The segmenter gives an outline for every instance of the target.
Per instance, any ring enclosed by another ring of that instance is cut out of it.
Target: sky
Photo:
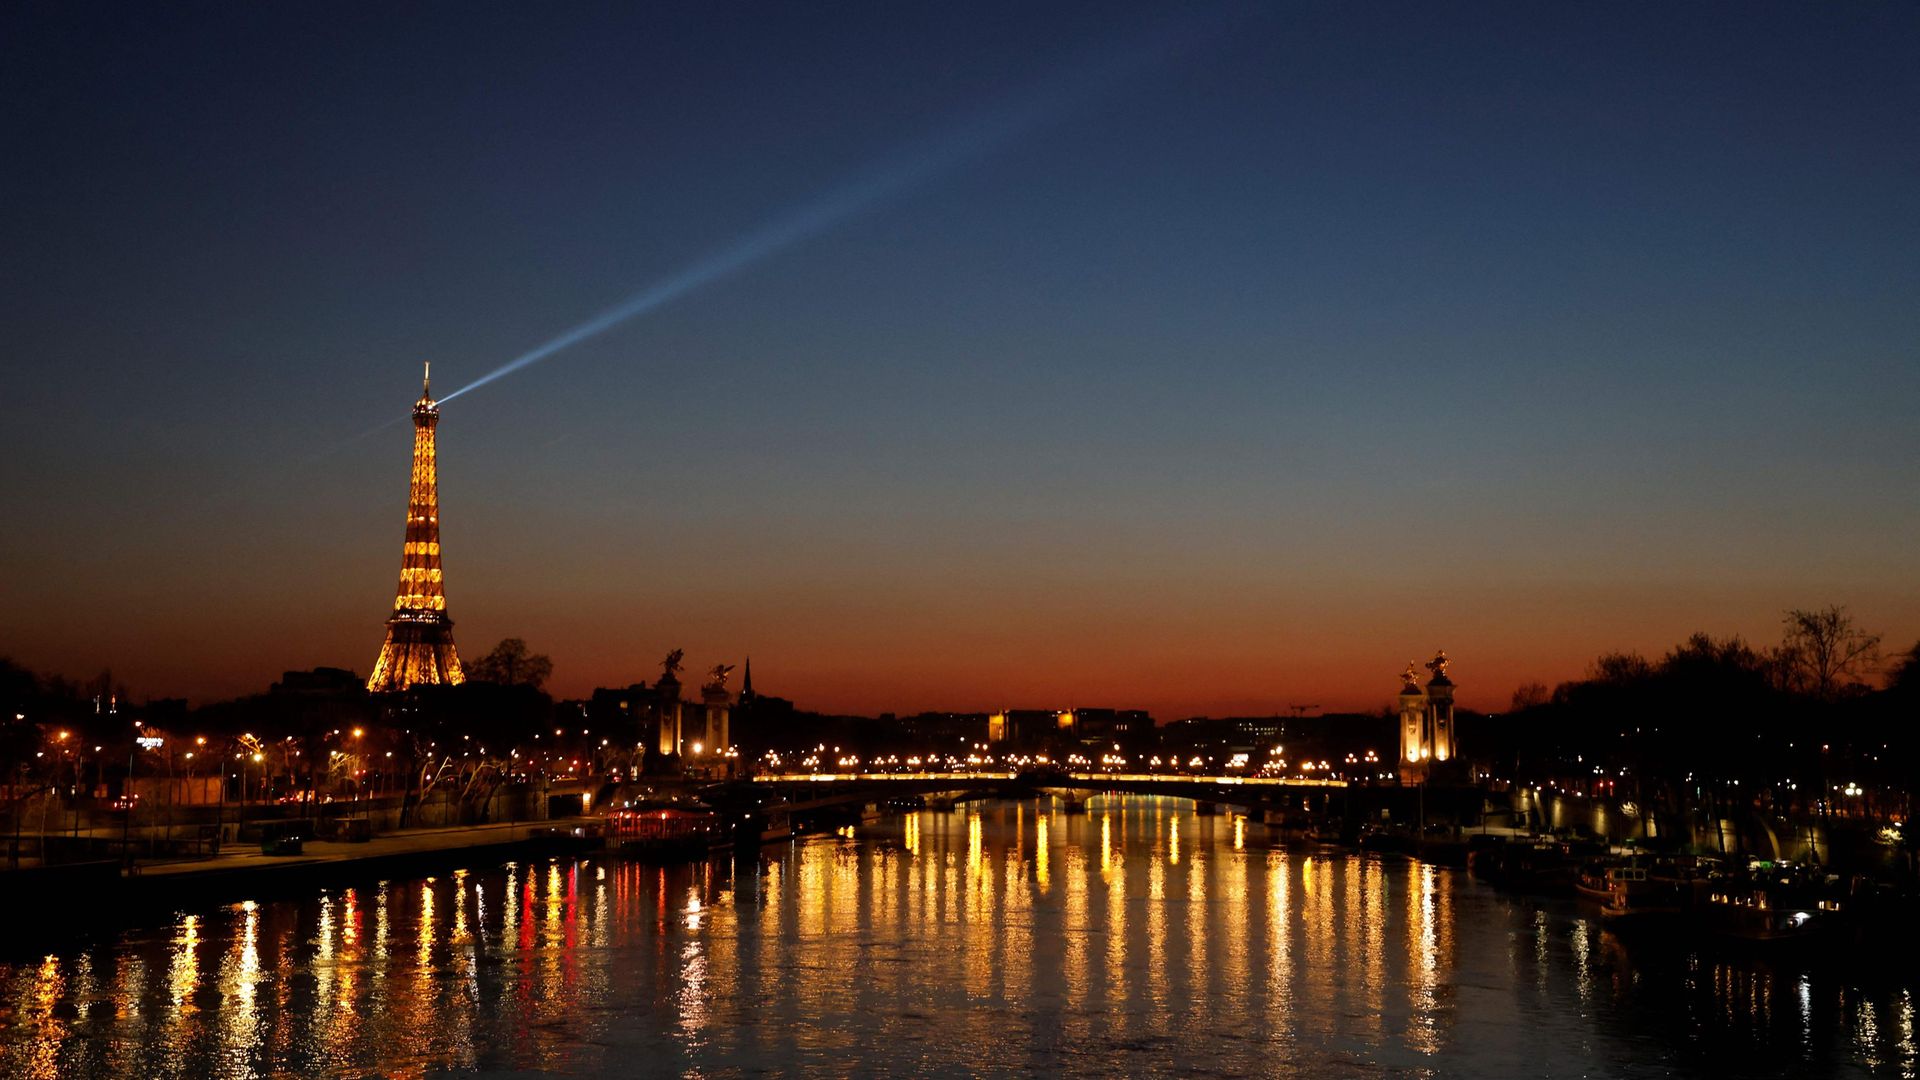
[[[1920,64],[1920,9],[1910,5],[1134,5],[1129,4],[6,5],[0,26],[0,656],[80,678],[109,667],[136,695],[212,700],[262,690],[286,669],[372,666],[399,568],[411,437],[403,418],[429,359],[443,396],[663,284],[670,299],[446,403],[440,425],[441,538],[455,639],[469,661],[510,635],[553,657],[557,695],[650,679],[673,647],[696,669],[753,658],[755,689],[827,711],[1139,706],[1161,717],[1382,706],[1406,663],[1447,649],[1463,706],[1499,710],[1520,683],[1575,678],[1602,651],[1662,652],[1694,630],[1775,642],[1784,608],[1841,604],[1900,649],[1920,638]]]

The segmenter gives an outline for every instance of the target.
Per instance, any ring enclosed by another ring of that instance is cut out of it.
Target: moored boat
[[[703,854],[722,839],[716,814],[708,807],[683,804],[650,804],[642,803],[608,812],[602,827],[608,849],[621,854],[647,858],[692,858]]]
[[[1729,877],[1712,879],[1704,889],[1698,909],[1702,929],[1722,939],[1751,944],[1775,945],[1815,940],[1826,936],[1842,919],[1845,903],[1842,897],[1823,895],[1814,883],[1787,876],[1773,877]]]
[[[1620,860],[1590,862],[1581,868],[1574,887],[1580,895],[1599,904],[1602,920],[1617,928],[1663,925],[1676,922],[1687,913],[1689,894],[1687,886],[1672,866],[1658,866],[1640,857]]]
[[[1469,870],[1477,877],[1498,887],[1525,892],[1545,894],[1565,894],[1573,891],[1579,865],[1568,844],[1558,841],[1516,841],[1482,846],[1471,850],[1468,857]]]

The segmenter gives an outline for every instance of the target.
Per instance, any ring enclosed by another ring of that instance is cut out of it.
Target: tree
[[[1637,652],[1611,652],[1599,656],[1590,667],[1588,675],[1589,681],[1620,686],[1644,683],[1652,674],[1652,665]]]
[[[1887,688],[1904,697],[1911,698],[1920,697],[1920,644],[1916,644],[1913,648],[1897,655],[1901,658],[1890,670],[1887,675]]]
[[[1510,711],[1518,712],[1547,705],[1552,699],[1551,691],[1543,684],[1538,682],[1530,682],[1519,687],[1514,691],[1510,704]]]
[[[506,686],[527,686],[539,690],[551,673],[553,664],[548,656],[530,653],[524,639],[510,638],[502,641],[488,654],[470,666],[468,673],[474,681]]]
[[[1791,609],[1784,614],[1786,632],[1781,649],[1782,659],[1795,678],[1796,686],[1823,701],[1831,701],[1858,679],[1865,669],[1876,663],[1881,635],[1860,630],[1843,607],[1834,605],[1818,610]]]

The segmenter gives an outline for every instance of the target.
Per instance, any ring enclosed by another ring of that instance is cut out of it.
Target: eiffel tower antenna
[[[440,411],[429,394],[430,362],[423,373],[423,392],[412,413],[415,426],[408,513],[399,583],[385,639],[366,688],[375,693],[399,691],[418,685],[453,685],[465,681],[451,633],[452,622],[446,612],[438,526],[436,429]]]

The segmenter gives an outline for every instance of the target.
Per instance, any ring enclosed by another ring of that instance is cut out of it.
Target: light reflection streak
[[[979,885],[983,867],[983,823],[978,811],[974,810],[968,814],[968,842],[966,860],[967,877],[970,884]]]
[[[1364,927],[1363,945],[1365,958],[1362,983],[1365,1008],[1377,1016],[1383,1013],[1389,981],[1388,966],[1390,945],[1389,940],[1388,897],[1391,886],[1384,878],[1378,863],[1356,859],[1357,914]]]
[[[376,886],[375,913],[375,936],[373,949],[376,955],[383,956],[387,955],[389,935],[389,897],[388,882],[382,881]]]
[[[61,958],[49,953],[34,970],[27,988],[31,1006],[25,1013],[32,1022],[32,1033],[20,1056],[23,1072],[35,1078],[53,1078],[59,1075],[60,1048],[71,1032],[71,1025],[57,1013],[57,1006],[68,990],[62,970]]]
[[[1209,902],[1209,886],[1208,870],[1214,861],[1207,859],[1205,846],[1196,841],[1190,848],[1190,855],[1185,868],[1187,959],[1184,972],[1189,1009],[1201,1014],[1197,1019],[1204,1023],[1206,1011],[1213,1005],[1213,995],[1207,990],[1210,971],[1209,949],[1211,920],[1219,914]],[[1196,817],[1192,819],[1198,833],[1203,826],[1210,825],[1212,819]]]
[[[1289,904],[1291,875],[1286,854],[1277,848],[1267,854],[1268,934],[1271,957],[1267,966],[1269,1000],[1283,1031],[1292,1031],[1292,992],[1293,978],[1292,949],[1292,915]]]
[[[1039,890],[1044,893],[1050,890],[1049,866],[1050,854],[1049,815],[1043,813],[1036,816],[1036,840],[1035,859],[1036,881]]]
[[[1114,866],[1114,848],[1112,832],[1113,811],[1109,810],[1101,815],[1101,833],[1100,866],[1103,877],[1107,877]]]
[[[452,899],[454,907],[452,924],[448,945],[468,944],[470,940],[468,931],[465,876],[463,872],[456,872]]]
[[[221,1012],[221,1041],[229,1054],[246,1055],[264,1039],[256,996],[262,978],[258,942],[260,915],[258,905],[250,900],[239,905],[241,929],[222,965],[220,982],[223,1000]]]
[[[1159,859],[1151,859],[1148,866],[1146,935],[1148,961],[1145,981],[1148,998],[1156,1015],[1165,1017],[1169,999],[1167,960],[1165,945],[1167,934],[1167,914],[1165,876],[1168,863]],[[1156,819],[1161,811],[1157,804],[1154,810]],[[1154,832],[1158,832],[1156,820]]]
[[[1424,863],[1412,868],[1409,892],[1409,922],[1414,931],[1416,968],[1409,972],[1408,987],[1410,1018],[1408,1040],[1412,1048],[1424,1054],[1433,1055],[1440,1049],[1437,992],[1440,964],[1438,928],[1436,924],[1435,899],[1437,868]]]
[[[189,913],[182,917],[176,938],[174,960],[169,972],[170,1000],[174,1008],[192,1012],[194,1007],[189,999],[199,985],[198,956],[200,917]]]
[[[1132,989],[1129,977],[1131,965],[1127,961],[1129,942],[1135,924],[1129,916],[1127,875],[1120,868],[1117,861],[1109,861],[1112,854],[1112,822],[1119,812],[1117,808],[1109,808],[1102,815],[1101,860],[1100,879],[1106,889],[1106,929],[1107,945],[1104,971],[1114,1001],[1125,1001]],[[1068,847],[1069,859],[1078,856],[1078,847]],[[1090,873],[1090,869],[1073,876],[1085,878]],[[1124,836],[1124,817],[1121,830]],[[1118,1027],[1117,1017],[1113,1022]]]
[[[430,977],[435,928],[435,912],[434,879],[429,878],[420,885],[418,892],[416,938],[417,946],[416,957],[420,975]]]
[[[1091,902],[1092,886],[1090,868],[1083,866],[1075,873],[1071,865],[1063,877],[1064,901],[1064,916],[1059,930],[1063,941],[1062,971],[1066,1006],[1070,1012],[1078,1012],[1084,1008],[1092,993],[1090,978],[1092,964],[1089,946],[1092,928]]]
[[[1000,899],[997,909],[986,912],[995,955],[995,963],[1000,975],[1000,992],[1006,1000],[1031,1000],[1033,972],[1031,962],[1035,943],[1031,912],[1038,883],[1027,872],[1025,861],[1017,844],[1013,856],[1000,865]],[[1016,803],[1015,837],[1024,839],[1026,803]],[[1043,833],[1046,810],[1036,810],[1036,837]]]
[[[1897,1008],[1898,1038],[1895,1048],[1897,1060],[1905,1066],[1908,1072],[1914,1072],[1913,1066],[1920,1053],[1916,1051],[1915,1038],[1915,1010],[1910,989],[1902,989],[1899,995]]]
[[[414,957],[410,986],[403,1000],[409,1019],[403,1045],[411,1054],[422,1055],[429,1053],[434,1039],[441,1029],[442,1020],[438,1013],[438,995],[435,983],[436,970],[433,961],[437,914],[434,885],[436,879],[428,877],[412,893],[414,900]],[[406,894],[396,890],[394,903],[398,909]]]
[[[708,968],[704,939],[694,934],[683,944],[681,954],[680,988],[677,996],[677,1028],[680,1039],[696,1049],[709,1019],[706,991]]]
[[[344,910],[341,929],[343,946],[352,949],[357,947],[360,928],[361,915],[359,907],[358,890],[354,888],[347,888],[342,895]]]

